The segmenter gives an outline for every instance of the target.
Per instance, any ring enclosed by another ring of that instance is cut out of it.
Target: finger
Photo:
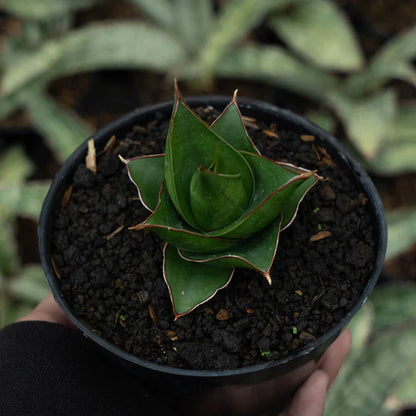
[[[288,409],[284,412],[282,416],[321,416],[324,412],[326,392],[329,384],[329,377],[327,373],[321,370],[316,370],[301,387],[294,396]]]
[[[25,321],[43,321],[47,322],[56,323],[75,329],[75,327],[65,314],[59,307],[55,301],[52,294],[43,299],[35,309],[25,316],[19,319],[18,322]]]
[[[349,329],[347,329],[340,335],[328,349],[324,354],[321,360],[319,368],[328,374],[329,378],[329,385],[331,385],[334,380],[347,357],[350,349],[352,340],[351,333]]]

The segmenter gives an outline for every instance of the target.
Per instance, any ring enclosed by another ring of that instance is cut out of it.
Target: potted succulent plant
[[[188,313],[211,298],[218,290],[228,286],[236,267],[245,267],[261,272],[271,285],[270,271],[275,257],[280,232],[290,225],[296,215],[299,204],[306,193],[318,180],[316,173],[285,163],[273,161],[262,156],[247,134],[236,101],[236,95],[218,118],[209,126],[200,120],[184,102],[176,84],[176,98],[166,143],[165,154],[136,157],[123,161],[126,165],[131,179],[137,187],[142,204],[152,213],[145,221],[129,228],[133,230],[148,229],[158,234],[165,243],[163,250],[163,275],[168,287],[176,319]]]
[[[80,147],[65,164],[52,185],[41,214],[39,237],[42,262],[55,298],[79,328],[106,351],[164,395],[167,401],[183,397],[181,409],[190,412],[190,401],[200,415],[199,403],[224,399],[231,389],[250,388],[266,391],[269,383],[278,387],[274,398],[283,405],[316,365],[316,361],[360,307],[374,286],[380,271],[386,245],[386,232],[382,206],[372,183],[360,166],[327,133],[297,115],[260,102],[241,99],[242,117],[235,95],[228,104],[224,98],[203,97],[189,100],[193,110],[185,103],[176,85],[174,104],[166,103],[134,111],[98,132],[92,141]]]

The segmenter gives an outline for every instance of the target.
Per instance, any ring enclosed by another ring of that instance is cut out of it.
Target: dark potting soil
[[[351,178],[320,146],[318,137],[312,142],[291,132],[277,130],[278,140],[270,132],[276,128],[253,120],[247,130],[263,155],[275,160],[287,161],[309,169],[316,169],[323,178],[304,198],[295,222],[281,234],[275,263],[271,272],[273,284],[269,285],[261,275],[248,269],[238,269],[228,287],[191,313],[175,321],[167,288],[162,276],[162,241],[156,236],[146,231],[132,231],[127,228],[145,219],[150,214],[138,201],[137,193],[117,155],[128,157],[144,154],[160,153],[163,149],[168,123],[159,117],[145,126],[137,126],[119,142],[112,154],[102,153],[97,160],[98,170],[96,176],[82,164],[77,167],[73,179],[73,189],[68,203],[56,213],[52,239],[52,255],[59,274],[63,294],[77,317],[86,322],[95,333],[121,348],[143,359],[178,367],[196,369],[230,369],[282,358],[313,341],[340,321],[360,296],[371,272],[375,254],[374,232],[364,195],[353,183]],[[209,122],[213,117],[212,110],[197,109]],[[311,242],[315,235],[327,237]]]

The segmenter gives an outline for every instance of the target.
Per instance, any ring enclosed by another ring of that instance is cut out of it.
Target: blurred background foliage
[[[0,326],[6,325],[32,308],[48,291],[38,257],[36,235],[37,218],[50,181],[68,155],[96,129],[135,107],[171,98],[172,79],[177,76],[185,94],[230,94],[238,87],[241,95],[264,100],[298,112],[335,134],[368,169],[378,188],[387,211],[389,230],[388,258],[384,275],[370,300],[351,324],[354,336],[353,352],[329,395],[326,415],[393,415],[416,404],[416,194],[416,3],[411,1],[379,0],[364,2],[357,0],[12,0],[0,0]]]

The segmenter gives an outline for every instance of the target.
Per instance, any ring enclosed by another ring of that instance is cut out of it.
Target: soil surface
[[[62,291],[77,316],[88,324],[97,334],[138,357],[163,364],[192,369],[230,369],[282,358],[305,346],[334,326],[352,306],[360,295],[371,272],[376,249],[374,233],[364,195],[352,182],[350,176],[319,148],[319,142],[306,142],[292,132],[276,130],[279,140],[269,136],[262,131],[276,128],[257,122],[247,130],[263,155],[276,160],[287,161],[309,169],[316,169],[323,178],[304,199],[295,222],[281,234],[277,255],[271,274],[273,282],[271,287],[259,273],[244,269],[237,270],[229,286],[211,300],[175,322],[167,288],[162,276],[162,242],[156,235],[142,231],[129,231],[128,227],[141,221],[149,215],[138,200],[136,188],[128,179],[124,165],[118,160],[117,153],[127,157],[161,152],[166,137],[167,121],[158,119],[145,126],[138,126],[120,142],[114,154],[103,153],[97,160],[98,170],[96,176],[81,163],[74,173],[72,194],[64,209],[56,212],[53,235],[53,259],[60,274]],[[330,231],[330,236],[317,241],[310,241],[311,237],[322,231]],[[209,122],[213,115],[202,109],[197,110]]]

